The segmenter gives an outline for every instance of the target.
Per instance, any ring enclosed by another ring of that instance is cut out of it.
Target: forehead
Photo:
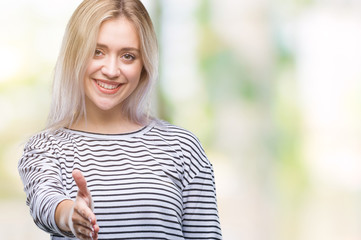
[[[101,24],[99,31],[97,40],[97,44],[101,44],[106,46],[119,45],[117,46],[123,45],[127,47],[135,47],[139,48],[139,38],[137,30],[132,22],[125,17],[121,16],[121,17],[114,18],[107,20]]]

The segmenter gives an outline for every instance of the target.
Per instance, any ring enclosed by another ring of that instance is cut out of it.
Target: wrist
[[[67,199],[59,203],[55,211],[55,221],[57,225],[60,230],[68,233],[72,233],[71,228],[69,221],[70,216],[73,209],[73,204],[75,203],[71,200]]]

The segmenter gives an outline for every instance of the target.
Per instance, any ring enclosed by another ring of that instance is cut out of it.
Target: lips
[[[109,81],[99,80],[96,79],[94,80],[95,84],[99,90],[103,93],[108,94],[114,94],[120,89],[121,83],[118,83]]]

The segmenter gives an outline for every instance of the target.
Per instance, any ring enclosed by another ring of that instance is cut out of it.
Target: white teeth
[[[119,85],[106,84],[106,83],[100,81],[96,81],[96,82],[100,87],[110,90],[117,88]]]

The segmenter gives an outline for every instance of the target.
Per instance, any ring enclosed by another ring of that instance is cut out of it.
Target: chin
[[[97,103],[99,104],[95,104],[98,109],[102,111],[108,111],[116,109],[120,109],[120,105],[119,104],[107,103]]]
[[[121,109],[117,106],[100,106],[98,108],[102,111],[106,111],[104,112],[109,111],[110,111],[118,109]]]

